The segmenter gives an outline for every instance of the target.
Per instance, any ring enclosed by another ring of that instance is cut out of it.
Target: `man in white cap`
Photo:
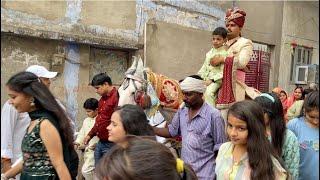
[[[25,70],[28,72],[30,72],[38,76],[42,83],[46,85],[49,89],[51,82],[51,80],[49,79],[56,77],[58,73],[59,72],[52,72],[47,70],[44,66],[36,65],[32,65],[30,66]]]
[[[18,161],[22,156],[21,147],[22,139],[25,134],[30,122],[30,118],[28,113],[18,113],[16,109],[7,101],[4,105],[2,109],[1,116],[1,173],[3,173],[10,169],[12,165]],[[30,65],[25,71],[30,72],[38,76],[42,83],[46,85],[49,89],[51,82],[51,78],[57,77],[57,72],[48,71],[45,67],[37,65]],[[65,110],[65,108],[59,100],[57,100],[58,104]],[[71,120],[72,126],[74,126],[73,122]],[[16,179],[20,179],[17,176]]]
[[[210,180],[215,179],[215,175],[214,171],[215,167],[215,158],[218,152],[220,145],[226,141],[226,138],[224,129],[224,121],[219,111],[212,106],[203,101],[203,93],[205,92],[206,88],[204,81],[197,75],[193,75],[184,79],[180,84],[182,92],[183,90],[185,107],[179,109],[172,120],[171,124],[169,124],[167,128],[158,128],[154,127],[155,134],[166,138],[175,137],[181,135],[182,139],[181,157],[183,161],[191,165],[197,175],[199,180]]]
[[[28,72],[30,72],[38,76],[42,83],[46,85],[49,88],[51,84],[51,79],[56,77],[58,73],[59,72],[48,71],[44,66],[36,65],[31,65],[25,70]],[[74,135],[75,133],[75,124],[73,120],[68,116],[69,117],[73,132]],[[57,103],[61,106],[64,111],[66,112],[66,110],[65,106],[61,103],[59,99],[56,98]]]

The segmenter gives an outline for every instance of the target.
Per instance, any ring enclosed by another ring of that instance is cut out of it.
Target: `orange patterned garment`
[[[161,103],[164,107],[169,108],[178,109],[180,105],[183,101],[182,92],[178,82],[176,80],[172,79],[160,74],[157,74],[149,70],[150,71],[147,71],[148,80],[152,85],[156,92],[159,99]]]

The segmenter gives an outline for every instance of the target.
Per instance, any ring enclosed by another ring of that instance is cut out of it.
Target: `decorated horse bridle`
[[[135,89],[134,94],[134,100],[137,104],[141,104],[147,94],[147,84],[148,84],[147,80],[143,79],[140,78],[131,74],[126,74],[126,76],[124,82],[122,83],[123,85],[123,90],[124,90],[129,86],[130,82],[131,79]],[[135,81],[137,81],[141,83],[142,85],[140,89],[138,87]]]
[[[134,101],[142,107],[142,104],[146,103],[143,101],[149,100],[150,96],[147,93],[148,82],[149,81],[145,80],[147,75],[148,74],[144,73],[145,79],[142,79],[138,77],[131,74],[126,74],[126,76],[122,84],[123,84],[123,90],[124,90],[129,86],[130,82],[131,79],[135,89],[134,96]],[[137,81],[141,83],[142,85],[140,89],[138,87],[135,81]],[[152,126],[154,126],[155,127],[161,124],[166,120],[164,118],[163,121],[160,122]]]

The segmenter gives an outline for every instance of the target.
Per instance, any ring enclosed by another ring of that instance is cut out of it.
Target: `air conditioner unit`
[[[308,66],[306,65],[299,65],[301,66],[296,66],[295,79],[295,84],[307,84],[308,72]]]
[[[315,64],[311,64],[313,65],[302,65],[296,66],[295,79],[295,84],[298,84],[305,85],[312,82],[318,84],[319,82],[319,65]]]

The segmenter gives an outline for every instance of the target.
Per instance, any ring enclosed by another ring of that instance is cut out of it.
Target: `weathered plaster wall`
[[[136,1],[83,1],[80,22],[86,25],[97,25],[102,27],[106,27],[114,29],[120,29],[135,30],[136,20]]]
[[[196,74],[201,67],[204,61],[206,52],[210,50],[211,34],[209,31],[205,31],[196,29],[192,29],[173,24],[158,22],[153,23],[155,24],[147,24],[147,31],[146,54],[147,66],[151,68],[154,72],[166,75],[177,80],[182,79],[187,75]]]
[[[66,2],[62,1],[43,1],[39,3],[39,1],[19,1],[19,4],[15,1],[1,1],[1,6],[5,9],[10,9],[16,11],[20,11],[20,12],[32,15],[38,16],[45,19],[53,21],[61,19],[63,19],[65,15],[66,9]]]
[[[303,46],[313,47],[312,62],[314,64],[319,64],[319,4],[315,0],[310,2],[284,2],[283,20],[283,24],[281,45],[280,66],[281,74],[279,77],[279,85],[285,89],[289,92],[292,92],[295,86],[294,83],[290,83],[290,75],[291,53],[291,43],[295,42],[299,45],[305,45]]]
[[[104,45],[109,47],[130,48],[137,49],[138,43],[138,38],[135,27],[136,21],[136,7],[134,2],[118,1],[93,1],[87,2],[81,0],[77,1],[11,1],[1,1],[1,32],[13,32],[17,34],[51,39],[55,39],[69,41],[75,41],[81,43]]]
[[[14,36],[6,34],[1,34],[1,41],[2,44],[1,49],[1,104],[2,106],[7,99],[7,90],[4,88],[7,81],[13,74],[24,70],[29,66],[35,64],[42,65],[49,69],[50,69],[53,55],[63,48],[67,53],[67,60],[61,65],[63,70],[52,82],[50,89],[53,93],[66,107],[68,113],[72,119],[77,120],[77,125],[81,124],[85,116],[82,106],[85,99],[92,97],[99,98],[92,87],[88,86],[89,78],[89,49],[90,49],[88,45],[81,45],[69,44],[59,41],[47,40],[36,38]]]
[[[88,2],[78,1],[1,1],[1,42],[5,45],[1,47],[2,52],[1,69],[2,82],[1,87],[1,106],[7,98],[6,91],[3,87],[9,77],[18,71],[23,70],[31,64],[40,64],[50,69],[54,53],[65,53],[68,60],[64,62],[61,66],[57,68],[61,73],[54,82],[51,88],[58,98],[64,102],[68,113],[72,119],[84,120],[85,116],[82,106],[85,99],[89,97],[99,97],[94,93],[94,89],[89,87],[90,53],[90,46],[78,43],[96,44],[103,47],[113,47],[131,49],[137,49],[137,36],[135,32],[136,18],[136,7],[135,2],[103,1]],[[36,38],[31,38],[12,36],[4,33],[7,32],[12,32],[17,35],[23,35]],[[10,64],[18,64],[16,68],[11,68]],[[42,40],[38,38],[43,38],[48,40]],[[61,39],[65,41],[55,41]]]
[[[59,46],[59,42],[55,41],[48,43],[48,41],[32,38],[24,37],[20,37],[2,34],[1,35],[1,106],[5,102],[8,97],[5,88],[5,84],[12,75],[18,72],[23,70],[30,65],[34,64],[38,64],[42,65],[46,67],[50,67],[50,62],[51,56],[55,51],[55,49]],[[41,49],[41,51],[38,50]]]
[[[104,49],[92,47],[90,49],[90,68],[89,77],[90,81],[93,77],[93,76],[101,72],[107,72],[107,73],[111,78],[112,76],[112,81],[113,85],[120,86],[123,80],[124,75],[127,70],[127,69],[131,63],[129,65],[129,58],[130,60],[132,56],[133,55],[126,51]]]
[[[281,35],[282,20],[282,16],[283,2],[277,1],[237,1],[235,4],[246,12],[246,17],[245,24],[242,30],[242,35],[257,42],[263,43],[271,45],[276,45],[280,43]]]

